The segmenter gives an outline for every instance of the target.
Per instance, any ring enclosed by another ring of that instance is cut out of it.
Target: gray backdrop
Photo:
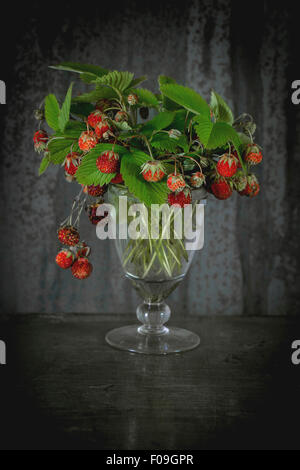
[[[47,93],[54,92],[62,98],[73,75],[48,69],[47,65],[67,60],[98,64],[111,69],[131,70],[137,75],[148,74],[149,80],[145,85],[156,91],[156,77],[160,74],[168,75],[200,92],[208,100],[211,87],[225,97],[237,115],[245,111],[254,115],[258,125],[257,140],[263,146],[264,161],[257,172],[262,188],[260,195],[253,200],[236,196],[225,202],[210,198],[206,207],[205,230],[205,247],[196,259],[186,281],[170,298],[170,304],[182,315],[224,314],[275,315],[299,312],[298,236],[299,219],[298,204],[299,141],[297,134],[299,115],[290,101],[290,82],[300,77],[293,76],[294,32],[293,28],[294,13],[282,7],[278,12],[267,2],[251,3],[251,8],[242,2],[208,1],[199,2],[195,0],[179,5],[169,1],[161,3],[126,2],[126,6],[82,5],[78,11],[66,1],[57,11],[47,7],[47,14],[39,4],[33,4],[16,24],[15,40],[7,60],[7,105],[0,108],[3,121],[1,128],[1,256],[2,264],[1,287],[1,307],[4,312],[90,312],[109,313],[134,311],[138,301],[135,293],[123,278],[112,241],[98,241],[94,229],[85,218],[82,228],[83,237],[92,245],[93,275],[86,281],[78,281],[55,265],[54,260],[57,250],[56,229],[61,219],[66,216],[77,188],[64,182],[63,171],[57,166],[38,179],[39,158],[33,151],[32,137],[36,124],[32,112]]]

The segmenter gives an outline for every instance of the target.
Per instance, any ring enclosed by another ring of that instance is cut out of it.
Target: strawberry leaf
[[[233,124],[234,119],[233,114],[230,108],[227,104],[222,97],[213,90],[211,92],[211,97],[210,106],[217,120],[217,121],[221,121],[226,122],[231,125]]]
[[[44,156],[41,162],[39,169],[39,176],[43,174],[45,172],[49,165],[50,161],[48,156],[46,156],[48,155]]]
[[[50,68],[58,70],[69,71],[79,73],[79,74],[84,73],[88,73],[93,74],[96,76],[100,77],[108,73],[109,72],[108,70],[98,66],[93,65],[76,63],[68,62],[62,62],[62,63],[55,65],[49,66]]]
[[[167,199],[167,195],[169,191],[166,183],[162,181],[158,182],[146,182],[141,174],[141,168],[142,164],[147,162],[151,158],[147,154],[136,149],[134,152],[124,154],[121,161],[121,173],[125,183],[131,193],[142,202],[149,206],[152,204],[160,204],[165,203]]]
[[[58,117],[58,121],[59,127],[61,131],[64,131],[65,127],[69,120],[70,109],[71,105],[72,89],[73,84],[71,84],[67,92],[64,102],[62,106]]]
[[[140,131],[143,134],[147,136],[151,135],[156,129],[157,131],[162,130],[171,125],[175,115],[173,112],[165,111],[158,113],[153,119],[149,121],[144,125],[142,127]]]
[[[48,149],[50,153],[50,161],[55,164],[62,164],[67,154],[71,152],[71,148],[73,152],[75,152],[79,150],[79,148],[77,142],[71,139],[59,138],[55,138],[49,142],[48,145]]]
[[[162,94],[167,97],[176,103],[196,114],[200,114],[209,117],[210,115],[210,110],[209,106],[203,98],[196,92],[190,88],[175,84],[172,83],[168,84],[162,84],[160,87]]]
[[[153,106],[155,107],[158,106],[159,102],[155,95],[149,90],[141,88],[139,88],[134,90],[134,93],[138,96],[140,105]]]
[[[56,98],[54,94],[50,94],[46,97],[45,102],[45,116],[47,123],[49,127],[56,131],[57,130],[59,129],[59,124],[58,119],[60,111],[59,105]]]

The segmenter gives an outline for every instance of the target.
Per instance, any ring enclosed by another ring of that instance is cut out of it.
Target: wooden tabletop
[[[192,317],[183,321],[178,315],[170,324],[189,328],[200,335],[201,343],[197,350],[169,356],[147,356],[119,351],[108,346],[104,339],[105,333],[113,327],[134,323],[134,315],[65,315],[10,315],[0,321],[0,338],[6,342],[8,364],[0,366],[1,400],[1,423],[0,448],[5,449],[140,449],[185,450],[208,449],[299,449],[300,399],[300,365],[296,366],[291,363],[291,343],[300,337],[300,317]]]

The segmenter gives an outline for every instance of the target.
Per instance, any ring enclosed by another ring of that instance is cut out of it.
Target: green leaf
[[[174,139],[170,138],[168,134],[164,133],[156,133],[151,140],[151,146],[160,151],[164,151],[172,153],[175,153],[177,148],[177,141]]]
[[[79,139],[80,136],[83,131],[86,131],[86,124],[80,121],[77,121],[72,120],[68,121],[63,132],[58,131],[55,133],[55,137],[63,137],[75,139]]]
[[[79,148],[77,143],[78,142],[71,139],[59,138],[55,139],[54,137],[54,139],[50,141],[48,145],[48,149],[50,153],[50,161],[55,164],[62,164],[67,154],[71,152],[71,148],[75,153]]]
[[[162,100],[164,108],[165,109],[171,111],[177,110],[181,108],[181,106],[176,103],[168,98],[166,96],[162,95]],[[160,86],[171,84],[176,84],[176,82],[173,78],[166,76],[162,75],[160,76],[159,76],[158,80],[160,88],[162,87]]]
[[[112,87],[122,92],[123,91],[127,89],[130,85],[133,79],[133,73],[127,72],[112,71],[105,75],[101,77],[96,79],[96,83]]]
[[[220,95],[218,94],[213,90],[211,92],[211,97],[210,106],[217,120],[217,121],[221,121],[226,122],[231,125],[233,124],[234,119],[233,114],[230,108]]]
[[[110,174],[101,173],[96,165],[96,161],[99,156],[105,151],[112,150],[120,155],[121,155],[128,150],[126,148],[118,145],[110,144],[97,144],[90,152],[83,157],[82,162],[79,167],[76,173],[76,178],[79,183],[86,185],[92,185],[90,184],[101,185],[108,184],[116,175],[116,173]]]
[[[131,89],[132,88],[137,86],[141,83],[147,80],[148,77],[146,76],[143,76],[139,77],[135,79],[134,78],[130,84]]]
[[[118,96],[116,92],[111,88],[105,87],[101,85],[97,85],[94,90],[90,91],[92,92],[82,94],[74,98],[73,97],[73,102],[76,103],[94,103],[101,99],[110,99],[117,98]]]
[[[158,182],[149,182],[145,181],[141,174],[141,165],[149,160],[149,155],[136,149],[133,153],[127,153],[123,155],[121,162],[121,172],[126,185],[131,193],[142,202],[149,206],[152,204],[161,204],[166,202],[169,191],[166,183],[162,181]]]
[[[147,136],[147,135],[151,135],[153,131],[165,129],[166,127],[170,126],[173,121],[175,115],[174,112],[164,111],[159,113],[153,118],[153,119],[149,121],[144,125],[142,127],[140,131],[143,134]]]
[[[72,89],[73,84],[71,84],[68,90],[63,104],[60,111],[58,118],[58,122],[60,130],[63,132],[66,125],[69,120],[70,108],[71,107]]]
[[[54,94],[50,94],[46,97],[45,102],[45,116],[48,126],[54,130],[58,130],[59,126],[58,119],[60,111],[59,105],[56,98]]]
[[[162,75],[160,75],[158,79],[160,87],[164,85],[172,84],[176,84],[176,80],[170,77]]]
[[[245,172],[245,166],[240,154],[241,141],[236,131],[228,124],[224,122],[218,122],[214,123],[200,116],[195,117],[195,129],[199,139],[204,146],[208,149],[213,149],[224,146],[229,142],[233,144],[238,154],[243,169]]]
[[[39,169],[39,176],[45,172],[49,165],[50,161],[48,156],[46,156],[48,155],[44,156],[41,162]]]
[[[184,133],[185,129],[185,126],[187,129],[189,121],[188,119],[186,123],[186,117],[188,113],[188,111],[184,109],[180,108],[182,109],[175,111],[174,119],[169,127],[169,129],[176,129],[183,133]]]
[[[153,106],[158,106],[159,103],[158,100],[154,94],[149,90],[141,88],[139,88],[134,90],[134,93],[138,96],[140,105]]]
[[[93,74],[99,77],[103,76],[109,72],[108,70],[98,66],[94,65],[76,63],[68,62],[62,62],[62,63],[55,65],[50,66],[52,69],[68,71],[79,73],[88,73]]]
[[[72,102],[71,105],[70,113],[79,116],[84,117],[88,117],[88,116],[94,109],[94,105],[93,105],[89,103],[76,103]]]
[[[206,102],[200,95],[190,88],[175,84],[167,84],[159,86],[163,94],[173,101],[179,104],[190,111],[196,114],[200,114],[209,117],[210,115],[210,110],[209,106]]]

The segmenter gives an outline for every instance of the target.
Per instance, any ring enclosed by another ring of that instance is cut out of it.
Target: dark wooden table
[[[202,344],[194,351],[164,357],[137,355],[112,349],[104,342],[104,335],[111,328],[134,322],[134,316],[66,315],[12,315],[0,321],[0,339],[5,340],[7,348],[7,364],[0,366],[1,412],[1,449],[149,449],[185,450],[208,449],[299,449],[300,401],[300,367],[291,363],[291,342],[300,338],[300,318],[216,317],[191,318],[177,323],[198,333]]]

